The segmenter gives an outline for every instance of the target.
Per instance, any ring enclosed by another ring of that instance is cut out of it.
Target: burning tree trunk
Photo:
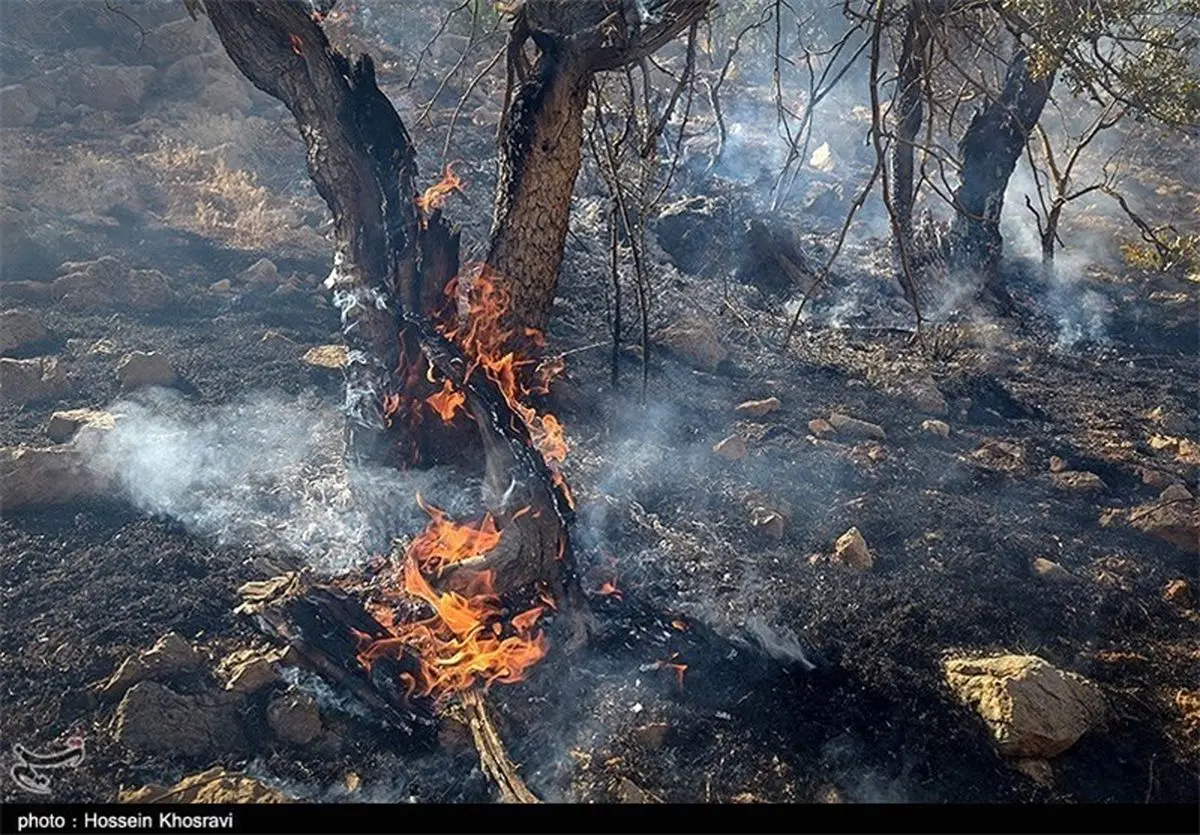
[[[595,72],[620,68],[648,56],[702,17],[714,0],[526,0],[516,12],[509,38],[507,106],[501,127],[500,166],[487,264],[507,287],[513,300],[508,322],[518,336],[527,328],[545,332],[553,303],[567,230],[571,196],[580,165],[584,114],[590,81]],[[531,64],[525,55],[525,47],[531,40],[538,54]]]
[[[1002,241],[999,226],[1004,197],[1008,182],[1048,99],[1054,78],[1053,72],[1037,78],[1030,72],[1028,52],[1019,45],[1009,66],[1003,89],[998,97],[987,102],[973,117],[960,144],[962,155],[961,183],[954,196],[956,213],[951,232],[951,255],[953,266],[978,271],[984,275],[993,290],[1001,290],[997,283]]]

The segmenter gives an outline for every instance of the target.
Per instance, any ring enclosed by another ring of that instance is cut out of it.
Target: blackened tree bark
[[[713,0],[527,0],[515,14],[508,47],[508,102],[501,127],[500,166],[487,264],[513,297],[508,321],[519,336],[527,328],[545,331],[550,318],[567,231],[571,197],[580,164],[588,86],[594,73],[621,67],[650,55],[701,18],[713,6]],[[524,53],[531,42],[537,55],[531,62]]]
[[[915,142],[922,125],[925,92],[922,88],[930,39],[930,22],[926,19],[928,8],[926,0],[912,0],[909,5],[906,27],[903,37],[901,55],[898,62],[899,98],[895,145],[892,150],[892,171],[893,203],[898,233],[905,242],[912,240],[912,224],[915,196]]]
[[[1052,71],[1043,77],[1035,77],[1030,73],[1028,52],[1018,45],[1008,68],[1004,85],[998,97],[990,99],[974,115],[960,143],[962,162],[959,186],[954,195],[955,215],[950,237],[951,261],[954,267],[981,272],[992,290],[1002,294],[998,271],[1002,242],[999,226],[1005,192],[1010,178],[1048,99],[1055,75]]]

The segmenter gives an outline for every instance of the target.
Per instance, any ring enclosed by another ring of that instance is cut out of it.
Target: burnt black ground
[[[639,358],[626,350],[618,390],[609,380],[605,318],[605,231],[581,219],[570,242],[551,347],[575,352],[554,400],[574,447],[565,469],[581,503],[576,539],[590,591],[615,578],[626,600],[595,599],[606,628],[584,656],[551,655],[523,684],[492,690],[501,727],[532,788],[551,799],[609,802],[636,788],[667,801],[1197,801],[1194,750],[1173,697],[1194,687],[1200,640],[1196,622],[1160,598],[1165,582],[1180,577],[1200,586],[1195,557],[1139,534],[1097,524],[1102,508],[1131,506],[1157,495],[1138,475],[1145,465],[1196,484],[1191,468],[1147,446],[1148,412],[1161,405],[1183,422],[1172,434],[1200,438],[1195,403],[1199,367],[1186,313],[1148,300],[1150,289],[1187,293],[1195,311],[1195,288],[1165,277],[1133,276],[1098,288],[1115,302],[1107,343],[1057,350],[1044,321],[1006,322],[998,337],[969,337],[949,359],[932,359],[893,329],[835,329],[818,317],[781,352],[782,317],[724,276],[691,277],[666,268],[654,296],[657,321],[702,311],[731,350],[730,362],[708,374],[654,351],[645,406],[639,394]],[[237,585],[258,576],[251,549],[222,546],[116,502],[6,514],[1,522],[3,742],[44,743],[77,725],[88,729],[88,760],[56,789],[56,800],[112,800],[119,786],[171,781],[212,763],[134,758],[111,741],[112,705],[98,703],[88,688],[132,652],[173,629],[218,655],[256,640],[251,624],[232,613]],[[338,317],[319,293],[328,257],[284,245],[248,249],[146,217],[100,231],[71,225],[71,195],[48,196],[27,211],[66,230],[45,266],[14,278],[49,280],[58,261],[108,254],[169,274],[182,302],[163,314],[68,312],[46,303],[9,304],[41,311],[71,381],[60,398],[2,412],[2,443],[43,443],[45,423],[54,409],[106,405],[119,394],[112,366],[124,351],[150,348],[172,357],[198,411],[264,389],[293,394],[313,388],[330,404],[341,401],[340,385],[298,361],[307,346],[338,341]],[[1041,787],[994,754],[981,722],[941,684],[940,660],[951,651],[1031,653],[1097,680],[1114,708],[1109,723],[1054,761],[1055,786]],[[308,799],[345,799],[344,774],[361,774],[364,788],[348,799],[479,801],[491,796],[468,743],[449,727],[436,751],[418,751],[368,719],[326,710],[338,740],[321,749],[293,749],[273,741],[251,706],[252,754],[222,758]],[[928,371],[951,403],[951,437],[943,441],[919,429],[923,414],[883,385],[915,368]],[[838,449],[811,443],[806,422],[833,409],[880,423],[889,433],[880,458],[861,445]],[[806,673],[747,649],[736,661],[725,654],[754,618],[793,634],[819,667]],[[54,148],[88,147],[120,157],[129,119],[60,126],[42,121],[26,133]],[[207,288],[265,256],[300,280],[302,293],[219,296]],[[472,203],[452,207],[477,243],[486,227],[490,132],[468,126]],[[1023,444],[1028,465],[1014,477],[982,473],[963,459],[986,437]],[[851,524],[859,527],[879,559],[873,571],[857,575],[818,559]],[[1109,487],[1097,496],[1055,490],[1046,468],[1051,454],[1100,475]],[[301,151],[280,141],[285,166],[262,174],[274,196],[307,198]],[[748,523],[748,506],[786,502],[791,518],[779,543],[762,538]],[[1055,559],[1081,579],[1062,586],[1036,581],[1029,565],[1039,555]],[[714,459],[710,446],[736,430],[751,438],[751,455],[737,463]],[[740,420],[732,406],[772,394],[783,408],[759,420]],[[87,16],[76,24],[72,46],[102,44]],[[663,618],[695,625],[664,648]],[[672,670],[657,666],[673,651],[688,665],[681,688]],[[182,107],[167,90],[155,90],[144,108]],[[583,210],[600,199],[586,173],[578,191]],[[285,122],[279,110],[256,98],[251,113]],[[83,350],[102,338],[119,346],[115,356]],[[110,46],[108,59],[138,64],[137,54]],[[31,168],[5,174],[35,184],[43,174]],[[665,723],[661,745],[637,729]],[[708,180],[681,180],[683,192],[713,188]],[[28,799],[5,781],[4,800]]]

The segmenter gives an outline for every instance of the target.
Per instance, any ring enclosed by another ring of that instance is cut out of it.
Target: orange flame
[[[425,402],[434,410],[445,423],[450,423],[459,409],[465,404],[466,398],[465,394],[455,390],[449,380],[444,380],[442,389],[426,398]]]
[[[448,163],[445,167],[442,179],[425,190],[422,195],[416,198],[417,205],[423,214],[428,215],[434,211],[442,208],[451,194],[456,191],[460,193],[464,192],[464,182],[453,170],[454,163]]]

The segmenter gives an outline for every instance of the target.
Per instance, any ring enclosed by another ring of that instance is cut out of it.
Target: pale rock
[[[1123,522],[1144,533],[1192,553],[1200,553],[1200,504],[1182,484],[1173,484],[1162,491],[1158,500],[1126,510],[1116,509],[1108,511],[1101,516],[1101,524],[1106,525],[1116,521]]]
[[[919,411],[925,414],[943,416],[948,413],[949,407],[945,397],[931,379],[916,381],[909,386],[908,398]]]
[[[240,697],[220,690],[202,692],[194,695],[182,695],[156,682],[147,680],[136,684],[127,691],[117,708],[114,723],[116,741],[138,756],[159,756],[209,759],[242,753],[247,748],[239,713]]]
[[[209,286],[210,291],[217,294],[229,294],[232,290],[232,282],[227,278],[216,281]]]
[[[54,412],[47,427],[47,433],[52,441],[56,443],[63,443],[69,440],[82,428],[86,426],[100,430],[108,430],[115,427],[115,416],[108,412],[83,408]]]
[[[692,316],[658,331],[655,335],[655,340],[681,359],[698,369],[711,372],[717,370],[718,366],[728,358],[728,350],[722,345],[712,324],[707,320]]]
[[[777,542],[782,540],[787,522],[781,513],[761,506],[756,506],[751,510],[750,521],[752,526],[768,538]]]
[[[203,664],[203,658],[189,642],[177,633],[169,632],[161,637],[151,648],[130,654],[98,692],[106,696],[119,697],[136,684],[143,681],[167,679],[176,675],[198,669]]]
[[[1169,581],[1164,588],[1162,595],[1165,601],[1184,609],[1192,609],[1194,601],[1190,584],[1186,579],[1177,578]]]
[[[857,571],[867,571],[873,567],[874,559],[863,536],[857,527],[851,527],[837,539],[834,545],[833,560]]]
[[[950,433],[950,427],[945,421],[939,420],[928,419],[921,422],[921,430],[944,439],[948,438]]]
[[[0,447],[0,508],[7,510],[26,507],[65,504],[99,495],[106,489],[102,479],[90,470],[77,449],[67,446],[40,448],[21,445],[13,447]]]
[[[268,724],[277,737],[286,742],[296,745],[307,745],[319,737],[323,730],[320,715],[315,702],[307,693],[296,689],[291,689],[272,698],[267,707],[267,716]]]
[[[970,462],[981,468],[1004,474],[1013,474],[1024,468],[1026,454],[1024,448],[1018,444],[996,439],[986,439],[968,457]]]
[[[254,288],[260,288],[264,289],[276,287],[281,282],[276,265],[270,260],[266,258],[261,258],[237,276],[240,283],[244,283]]]
[[[725,460],[734,461],[744,458],[748,453],[748,448],[746,442],[742,437],[736,435],[732,435],[715,444],[712,448],[714,453]]]
[[[1073,673],[1060,671],[1038,656],[999,655],[987,657],[954,657],[944,662],[945,679],[952,692],[984,719],[1001,754],[1007,757],[1045,759],[1055,757],[1071,747],[1086,733],[1100,725],[1105,714],[1104,698],[1098,687],[1088,679]]]
[[[52,357],[24,359],[0,358],[0,403],[7,405],[22,405],[52,398],[58,395],[62,387],[63,379],[60,374],[57,359]]]
[[[301,361],[315,368],[329,370],[340,370],[348,363],[348,348],[343,345],[323,345],[310,348],[303,356]]]
[[[831,148],[827,141],[814,150],[810,158],[809,163],[810,167],[823,173],[829,173],[833,171],[836,166]]]
[[[1049,460],[1049,470],[1053,473],[1059,473],[1064,471],[1067,467],[1066,462],[1058,456],[1051,456]]]
[[[38,314],[27,310],[12,309],[0,313],[0,353],[7,354],[36,345],[48,339],[50,335]]]
[[[52,290],[54,297],[64,306],[78,310],[124,307],[142,311],[158,310],[169,305],[175,298],[169,282],[161,272],[151,269],[130,269],[114,256],[104,256],[92,262],[70,262],[63,264],[59,271],[66,273],[53,281]]]
[[[833,436],[836,432],[835,428],[827,421],[821,418],[817,418],[809,421],[807,425],[810,433],[819,438],[827,438]]]
[[[136,789],[120,789],[117,802],[124,803],[221,804],[243,804],[258,803],[267,804],[286,803],[290,800],[276,789],[266,786],[258,780],[244,774],[227,772],[223,767],[214,767],[200,773],[186,776],[172,786],[168,787],[152,784]]]
[[[282,660],[286,651],[273,648],[267,649],[243,649],[231,653],[221,661],[215,671],[217,678],[223,681],[225,689],[233,692],[247,694],[255,692],[280,682],[282,677],[277,666]]]
[[[886,432],[881,426],[833,411],[828,418],[828,423],[836,430],[839,435],[872,439],[882,441],[886,440]]]
[[[754,418],[761,417],[777,410],[780,406],[780,400],[773,396],[765,399],[745,401],[735,407],[735,412],[741,415]]]
[[[153,386],[171,386],[179,380],[177,373],[165,356],[154,352],[133,351],[127,354],[118,364],[116,370],[122,389],[126,391]]]
[[[1051,473],[1051,478],[1055,486],[1061,489],[1082,492],[1097,492],[1106,490],[1108,485],[1096,474],[1086,471],[1079,471],[1063,470]]]
[[[1040,557],[1035,559],[1032,564],[1032,572],[1039,578],[1046,581],[1055,583],[1068,582],[1074,579],[1073,575],[1059,563],[1045,558]]]

